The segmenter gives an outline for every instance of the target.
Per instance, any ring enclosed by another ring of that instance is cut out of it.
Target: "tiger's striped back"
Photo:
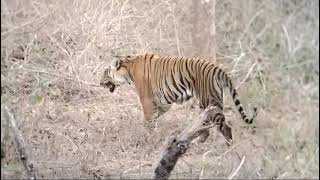
[[[163,57],[152,54],[139,55],[141,56],[128,57],[128,59],[124,65],[128,69],[130,77],[135,83],[136,86],[141,86],[137,89],[144,92],[139,92],[140,96],[146,92],[150,93],[156,103],[161,104],[183,103],[193,97],[199,100],[200,108],[205,109],[209,104],[214,104],[223,109],[223,91],[224,87],[228,87],[234,102],[243,120],[247,123],[251,123],[256,115],[256,109],[254,109],[254,113],[251,119],[248,118],[239,99],[238,93],[234,87],[230,78],[223,70],[206,60],[195,58],[171,57]]]

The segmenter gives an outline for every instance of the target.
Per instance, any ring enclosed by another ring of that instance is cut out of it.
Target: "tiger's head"
[[[117,59],[118,60],[115,60],[105,69],[101,79],[100,81],[100,85],[106,88],[109,88],[109,91],[112,93],[118,87],[123,84],[128,83],[130,84],[131,80],[127,69],[125,66],[123,66],[126,60]]]

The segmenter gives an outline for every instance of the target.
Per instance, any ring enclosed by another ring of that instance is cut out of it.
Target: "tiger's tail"
[[[225,83],[225,86],[229,88],[230,93],[232,97],[236,107],[242,118],[246,123],[251,124],[257,115],[257,109],[258,108],[254,107],[253,110],[254,111],[252,117],[249,119],[246,114],[246,113],[243,108],[242,104],[240,103],[239,96],[236,89],[233,86],[232,82],[230,78],[227,74],[228,73],[223,72],[222,75],[223,82]]]

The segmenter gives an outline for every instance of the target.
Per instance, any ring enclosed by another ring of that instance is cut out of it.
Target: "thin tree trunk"
[[[208,58],[211,60],[215,60],[216,56],[216,48],[215,35],[216,31],[215,26],[215,10],[216,0],[205,1],[197,0],[193,0],[193,15],[192,42],[192,51],[191,56],[203,57]]]

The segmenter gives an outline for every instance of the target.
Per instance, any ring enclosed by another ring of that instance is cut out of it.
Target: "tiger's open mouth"
[[[107,82],[101,82],[100,85],[106,88],[109,88],[109,92],[113,93],[116,87],[120,86],[118,85],[113,83],[109,81]]]

